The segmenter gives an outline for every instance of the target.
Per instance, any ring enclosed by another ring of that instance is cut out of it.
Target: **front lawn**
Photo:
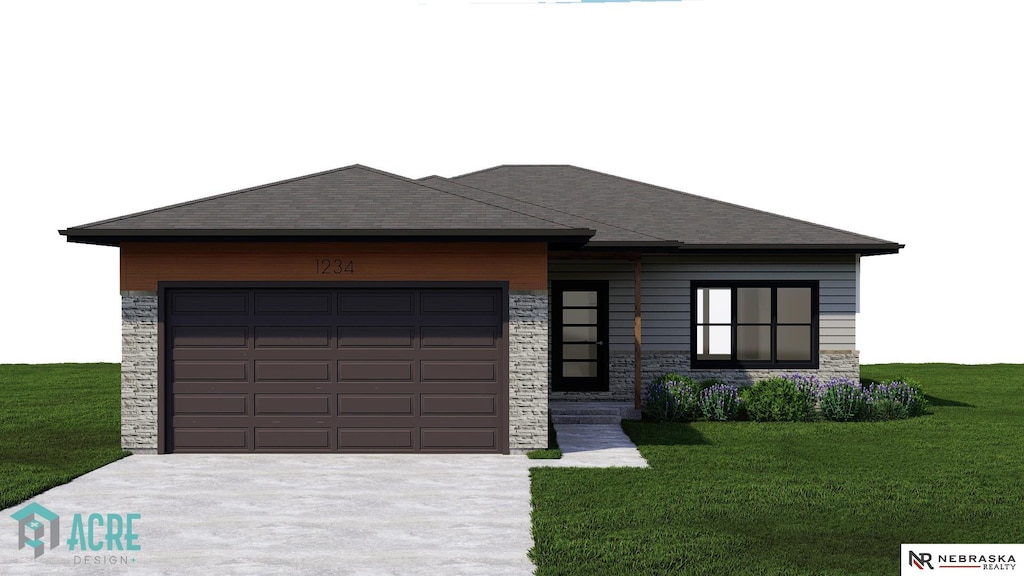
[[[878,380],[909,376],[920,382],[931,404],[930,414],[908,420],[844,423],[697,422],[692,424],[624,422],[626,430],[650,464],[650,469],[578,469],[538,468],[531,471],[535,547],[530,552],[539,574],[711,574],[808,575],[897,574],[901,543],[980,543],[1019,542],[1024,530],[1024,365],[895,364],[862,366],[862,377]]]
[[[37,494],[118,459],[127,454],[120,449],[120,366],[116,364],[53,364],[49,365],[0,365],[0,510],[15,505]]]

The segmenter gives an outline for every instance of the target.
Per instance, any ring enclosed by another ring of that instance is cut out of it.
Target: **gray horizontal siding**
[[[642,263],[642,336],[644,351],[689,351],[690,282],[694,280],[711,281],[752,280],[817,280],[820,284],[819,298],[820,322],[819,346],[821,350],[856,350],[855,338],[856,277],[853,258],[809,258],[768,261],[713,261],[706,259],[671,257],[646,257]],[[555,261],[549,263],[549,279],[554,280],[574,280],[603,279],[609,281],[609,345],[612,352],[631,351],[633,346],[633,265],[626,261]]]

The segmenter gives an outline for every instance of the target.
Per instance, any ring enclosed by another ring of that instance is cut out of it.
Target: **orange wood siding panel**
[[[164,243],[126,242],[121,245],[121,290],[155,291],[158,281],[478,281],[508,281],[510,290],[547,290],[547,247],[545,243],[408,243],[300,243],[271,242],[191,243],[184,242]],[[324,259],[331,260],[330,269],[338,268],[334,260],[341,261],[341,273],[322,273]],[[350,261],[352,272],[345,271]]]

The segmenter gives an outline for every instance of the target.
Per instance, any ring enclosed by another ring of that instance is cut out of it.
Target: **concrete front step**
[[[622,417],[617,413],[615,414],[594,415],[572,414],[552,414],[552,422],[555,424],[620,424]]]
[[[612,407],[613,408],[583,406],[585,407],[551,407],[550,411],[552,414],[577,415],[620,415],[621,413],[620,409]]]
[[[617,424],[623,419],[639,419],[640,412],[634,409],[632,403],[620,402],[576,402],[554,401],[549,403],[549,409],[553,422],[567,424]]]

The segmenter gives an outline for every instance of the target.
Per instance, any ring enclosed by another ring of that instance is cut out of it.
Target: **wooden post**
[[[634,260],[634,406],[637,410],[641,409],[642,367],[641,318],[641,260],[638,258]]]

